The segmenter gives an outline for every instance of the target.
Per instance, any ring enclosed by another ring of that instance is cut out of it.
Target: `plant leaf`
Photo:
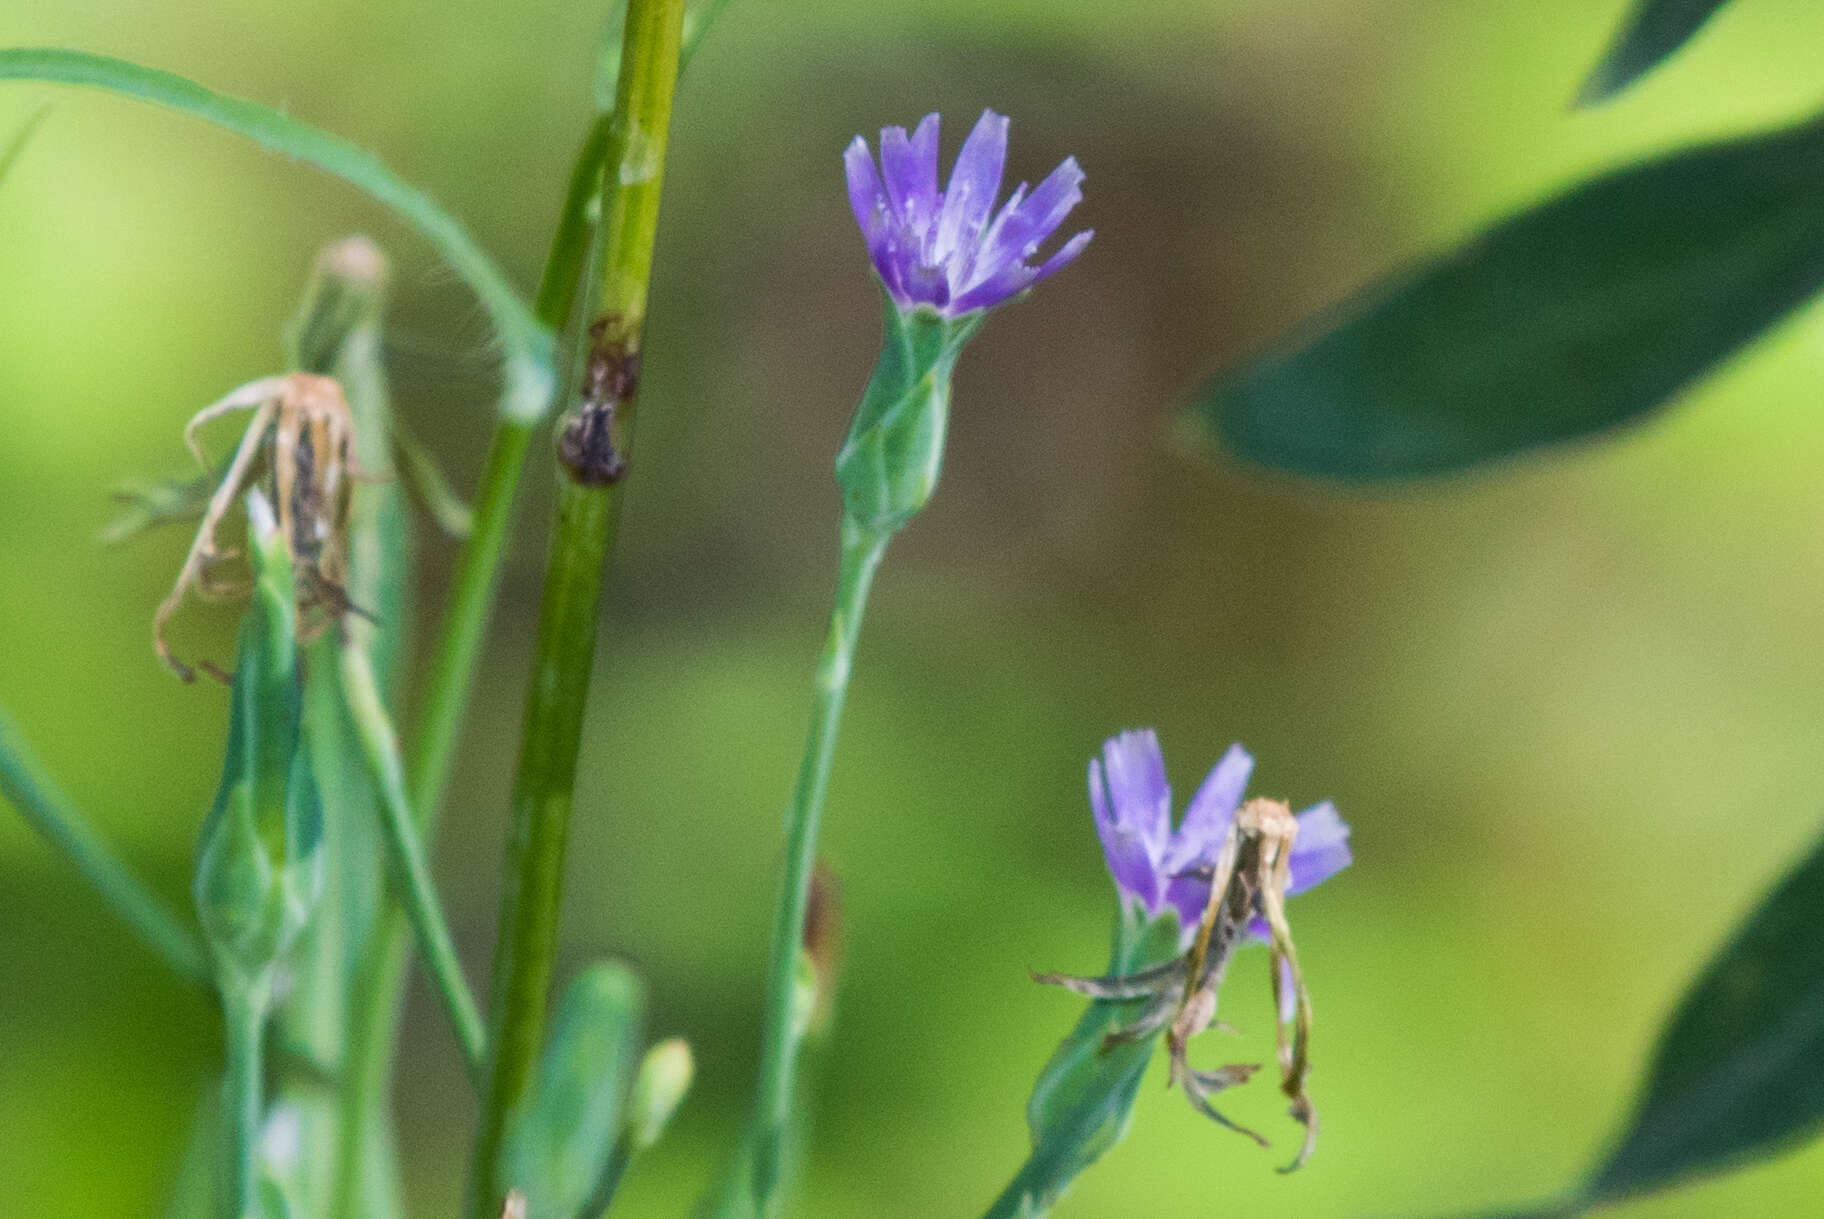
[[[458,221],[423,192],[396,176],[378,158],[345,139],[257,103],[220,94],[178,75],[104,56],[56,48],[0,48],[0,80],[38,81],[99,88],[186,112],[340,177],[398,214],[429,242],[476,294],[510,353],[546,370],[551,364],[552,339],[493,262]]]
[[[1576,100],[1579,106],[1598,104],[1617,95],[1683,46],[1728,0],[1638,0],[1623,29],[1583,85]]]
[[[1590,435],[1649,412],[1812,296],[1824,282],[1824,124],[1814,123],[1684,151],[1608,174],[1497,225],[1449,256],[1422,265],[1356,302],[1322,333],[1260,358],[1207,388],[1194,406],[1194,421],[1217,432],[1221,444],[1246,460],[1311,475],[1363,481],[1437,474]]]
[[[1584,1197],[1591,1203],[1638,1193],[1747,1159],[1766,1155],[1816,1132],[1824,1121],[1824,955],[1818,948],[1824,921],[1824,841],[1798,867],[1787,875],[1698,977],[1664,1031],[1637,1110],[1621,1141],[1587,1185]]]

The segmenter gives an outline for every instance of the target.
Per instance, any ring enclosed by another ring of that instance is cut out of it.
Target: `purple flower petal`
[[[1108,868],[1120,890],[1142,902],[1149,914],[1156,913],[1160,899],[1160,881],[1153,857],[1142,835],[1131,825],[1121,820],[1118,802],[1112,808],[1100,760],[1092,758],[1089,764],[1088,779],[1090,800],[1098,833],[1102,843]]]
[[[990,234],[985,236],[973,272],[978,279],[987,277],[1009,262],[1022,262],[1036,252],[1037,247],[1059,226],[1081,198],[1081,184],[1086,178],[1074,158],[1067,158],[1027,197],[998,215]]]
[[[1352,853],[1349,845],[1350,829],[1331,802],[1325,801],[1298,814],[1299,831],[1290,859],[1290,882],[1286,895],[1291,896],[1308,890],[1352,864]]]
[[[976,282],[965,291],[956,295],[952,301],[952,314],[957,315],[978,309],[991,307],[1017,296],[1031,285],[1035,274],[1032,269],[1017,261],[1005,265],[994,275]]]
[[[1192,797],[1165,861],[1168,873],[1174,874],[1195,868],[1212,866],[1228,833],[1234,814],[1240,803],[1253,769],[1254,760],[1240,744],[1231,745]]]
[[[844,164],[851,207],[858,225],[870,244],[884,228],[886,221],[885,211],[888,202],[865,139],[858,134],[845,151]]]
[[[1114,817],[1120,823],[1131,828],[1147,844],[1150,856],[1156,865],[1161,860],[1170,837],[1170,791],[1156,733],[1149,729],[1123,732],[1105,742],[1103,753],[1107,786]]]
[[[1165,900],[1177,911],[1182,943],[1188,946],[1208,904],[1212,883],[1211,879],[1204,877],[1179,877],[1174,879],[1168,879],[1165,884]]]
[[[900,279],[892,252],[892,228],[888,200],[865,140],[858,135],[846,151],[844,161],[851,207],[865,240],[876,271],[890,288],[896,288]]]
[[[933,245],[933,258],[948,261],[960,249],[973,249],[992,210],[1000,188],[1006,153],[1009,124],[1007,117],[985,110],[965,142],[953,169],[945,195]]]
[[[939,199],[937,181],[938,116],[934,113],[922,120],[909,139],[903,127],[885,127],[881,133],[880,159],[884,184],[894,210],[910,232],[922,236],[936,212]]]
[[[939,117],[928,114],[909,135],[902,127],[882,128],[877,169],[863,140],[858,140],[844,153],[850,200],[879,276],[900,309],[930,308],[950,319],[991,307],[1016,297],[1075,258],[1089,241],[1089,233],[1077,234],[1038,268],[1028,263],[1081,197],[1082,170],[1068,158],[1030,195],[1023,183],[997,215],[993,206],[1006,162],[1008,119],[985,110],[962,147],[945,191],[938,188]]]
[[[1094,230],[1085,230],[1076,234],[1055,251],[1037,270],[1032,277],[1031,284],[1036,285],[1075,259],[1094,237]]]
[[[1171,827],[1170,790],[1156,734],[1151,730],[1132,730],[1106,740],[1100,757],[1089,760],[1088,777],[1092,810],[1111,874],[1124,897],[1139,900],[1152,917],[1169,907],[1175,911],[1187,947],[1210,897],[1211,877],[1189,874],[1213,865],[1230,831],[1253,767],[1253,759],[1239,743],[1230,746],[1199,787],[1175,833]],[[1349,828],[1327,800],[1299,814],[1299,832],[1288,865],[1290,875],[1287,897],[1309,889],[1350,864]],[[1258,915],[1250,920],[1244,932],[1251,939],[1270,940],[1270,929]]]

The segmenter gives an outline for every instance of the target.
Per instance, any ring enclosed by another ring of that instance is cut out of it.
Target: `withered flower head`
[[[1238,744],[1231,747],[1202,784],[1174,831],[1170,792],[1156,736],[1151,730],[1124,733],[1106,742],[1101,759],[1090,762],[1090,799],[1106,858],[1124,906],[1152,919],[1172,911],[1181,929],[1181,956],[1130,975],[1096,978],[1044,975],[1038,979],[1101,1000],[1148,1000],[1131,1023],[1108,1035],[1111,1043],[1136,1041],[1165,1032],[1172,1065],[1167,1085],[1181,1085],[1195,1108],[1225,1126],[1265,1143],[1259,1135],[1229,1122],[1210,1102],[1214,1093],[1245,1082],[1259,1068],[1241,1063],[1201,1072],[1188,1063],[1188,1042],[1216,1022],[1218,991],[1234,950],[1249,938],[1268,942],[1282,1091],[1291,1102],[1290,1114],[1306,1128],[1304,1144],[1286,1172],[1304,1163],[1316,1143],[1316,1113],[1305,1091],[1312,1010],[1286,916],[1285,899],[1316,885],[1350,864],[1349,829],[1328,801],[1294,815],[1286,803],[1258,798],[1242,802],[1253,760]]]
[[[212,480],[218,478],[196,435],[203,425],[237,410],[254,412],[235,452],[222,468],[194,540],[172,588],[154,615],[154,646],[159,657],[186,682],[195,677],[191,667],[174,657],[165,639],[165,627],[189,590],[208,600],[244,595],[249,587],[244,571],[230,569],[243,558],[242,548],[218,545],[218,534],[225,517],[247,489],[259,486],[276,507],[282,536],[295,566],[302,634],[307,642],[353,607],[345,594],[348,511],[352,480],[361,474],[352,452],[352,419],[340,385],[330,378],[300,372],[250,382],[193,416],[183,432],[186,444]],[[205,663],[204,669],[219,677],[221,672]]]
[[[1239,743],[1231,745],[1197,789],[1177,827],[1173,830],[1171,791],[1156,733],[1148,729],[1127,731],[1105,741],[1101,756],[1089,762],[1089,798],[1107,863],[1123,902],[1137,902],[1149,918],[1157,918],[1169,907],[1176,912],[1186,946],[1208,902],[1211,871],[1228,836],[1251,775],[1255,760]],[[1311,889],[1350,864],[1349,829],[1327,800],[1298,814],[1298,843],[1289,861],[1290,879],[1287,897]],[[1248,929],[1259,939],[1268,939],[1265,920],[1255,920]]]

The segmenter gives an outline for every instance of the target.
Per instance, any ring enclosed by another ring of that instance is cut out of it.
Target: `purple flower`
[[[1101,757],[1089,761],[1089,797],[1109,868],[1124,902],[1137,901],[1150,918],[1174,908],[1188,941],[1208,902],[1211,880],[1186,874],[1215,864],[1253,769],[1253,759],[1238,743],[1230,747],[1198,788],[1175,831],[1171,819],[1171,794],[1157,737],[1152,730],[1127,731],[1106,741]],[[1315,886],[1352,863],[1348,826],[1327,800],[1298,814],[1299,831],[1290,860],[1289,897]],[[1264,938],[1266,925],[1257,918],[1249,932]]]
[[[1037,267],[1028,264],[1081,198],[1082,171],[1074,158],[1067,158],[1031,194],[1022,182],[998,214],[990,218],[1001,184],[1007,145],[1008,119],[985,110],[960,151],[946,191],[938,189],[938,114],[927,115],[909,137],[902,127],[886,127],[881,131],[879,172],[864,138],[857,136],[844,155],[851,204],[878,274],[900,309],[932,308],[947,319],[993,307],[1025,291],[1075,258],[1092,238],[1090,230],[1076,233]]]

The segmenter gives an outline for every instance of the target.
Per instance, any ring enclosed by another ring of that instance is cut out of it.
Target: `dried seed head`
[[[1276,1011],[1276,1044],[1282,1091],[1291,1101],[1289,1114],[1306,1128],[1301,1150],[1283,1172],[1297,1168],[1312,1154],[1318,1127],[1315,1109],[1304,1090],[1312,1012],[1284,911],[1291,882],[1290,864],[1301,823],[1285,802],[1256,798],[1237,808],[1212,866],[1184,875],[1209,877],[1210,887],[1203,915],[1184,954],[1176,960],[1125,976],[1090,979],[1035,974],[1035,981],[1060,985],[1100,1000],[1151,1000],[1132,1023],[1107,1035],[1104,1046],[1150,1037],[1164,1027],[1170,1063],[1168,1085],[1182,1087],[1192,1107],[1216,1122],[1264,1145],[1262,1136],[1232,1122],[1214,1107],[1211,1096],[1245,1082],[1259,1067],[1240,1064],[1200,1072],[1188,1062],[1189,1042],[1217,1022],[1218,994],[1233,953],[1249,933],[1268,938]]]

